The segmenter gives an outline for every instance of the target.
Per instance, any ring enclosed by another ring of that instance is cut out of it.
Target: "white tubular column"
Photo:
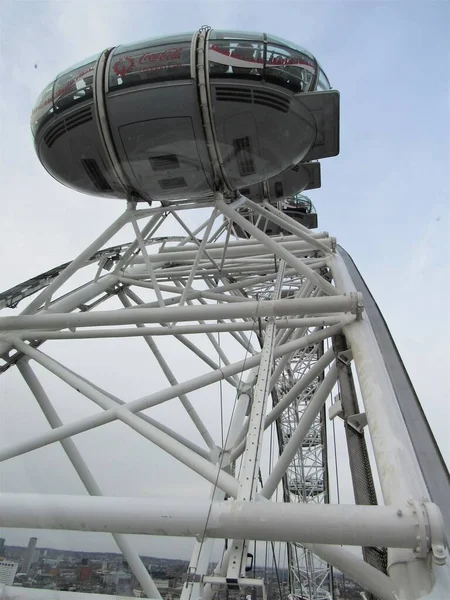
[[[359,319],[345,326],[343,330],[351,348],[359,381],[385,504],[408,507],[411,502],[419,518],[424,518],[424,507],[419,502],[428,497],[428,491],[418,464],[414,459],[415,453],[378,345],[367,315],[363,314]],[[432,590],[434,583],[433,566],[426,556],[426,536],[423,526],[418,533],[416,544],[416,552],[398,550],[396,546],[388,545],[388,570],[391,577],[398,586],[401,593],[399,597],[415,600],[423,596],[423,592]],[[329,259],[329,265],[335,280],[340,288],[350,292],[354,291],[355,287],[343,260],[338,254]]]

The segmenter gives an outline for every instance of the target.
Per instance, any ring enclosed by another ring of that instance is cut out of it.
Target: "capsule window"
[[[320,69],[319,71],[319,75],[317,85],[317,90],[319,91],[323,91],[331,89],[330,83],[329,82],[324,72]]]
[[[210,41],[208,55],[210,76],[215,77],[228,76],[230,77],[261,78],[264,65],[264,46],[262,42],[247,40],[218,39]]]
[[[32,112],[31,117],[31,127],[33,135],[36,135],[38,128],[48,120],[52,115],[54,111],[53,110],[52,94],[54,82],[50,83],[40,95]]]
[[[58,77],[55,84],[53,95],[53,99],[55,110],[63,110],[77,103],[93,97],[94,76],[95,66],[97,61],[92,62],[81,66]]]
[[[124,49],[119,47],[112,57],[109,76],[109,90],[132,86],[141,85],[158,81],[188,79],[191,77],[190,62],[190,54],[191,44],[190,39],[169,44],[149,46],[135,50]]]
[[[307,55],[289,47],[268,43],[267,50],[266,66],[264,76],[267,81],[284,87],[296,93],[310,91],[315,76],[316,68],[314,61]]]

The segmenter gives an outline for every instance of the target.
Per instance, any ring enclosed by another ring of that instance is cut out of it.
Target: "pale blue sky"
[[[121,212],[122,204],[76,194],[52,180],[40,165],[34,153],[28,118],[38,94],[58,72],[106,47],[159,35],[195,30],[205,23],[215,28],[264,31],[289,39],[307,48],[319,59],[333,86],[341,92],[341,155],[322,162],[322,189],[310,193],[318,211],[320,228],[330,232],[352,255],[384,313],[446,459],[450,461],[449,428],[449,328],[450,222],[449,140],[450,4],[445,1],[299,1],[157,1],[3,1],[0,10],[1,111],[0,164],[2,180],[2,204],[0,224],[1,290],[75,256]]]

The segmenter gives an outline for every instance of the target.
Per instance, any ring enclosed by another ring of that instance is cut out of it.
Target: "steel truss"
[[[322,598],[329,581],[328,564],[337,568],[379,600],[448,599],[449,590],[443,522],[420,463],[365,305],[335,240],[325,233],[313,233],[269,204],[257,205],[243,197],[230,204],[216,193],[210,216],[192,232],[183,213],[207,206],[204,201],[140,210],[133,201],[119,218],[71,263],[34,279],[0,297],[9,307],[28,296],[32,299],[19,316],[0,316],[0,369],[17,368],[49,422],[49,429],[0,450],[0,460],[6,460],[59,441],[87,490],[87,496],[1,494],[0,526],[111,532],[148,598],[162,598],[126,534],[181,535],[197,538],[181,599],[213,598],[217,589],[226,586],[230,591],[254,587],[267,598],[266,582],[245,576],[249,544],[253,540],[290,543],[291,568],[299,556],[299,567],[291,579],[291,597]],[[194,502],[182,498],[106,498],[78,449],[75,435],[119,420],[211,484],[210,497]],[[369,431],[384,502],[380,505],[327,505],[325,426],[327,404],[339,380],[341,395],[346,384],[340,367],[353,361],[365,409],[357,421],[342,398],[330,407],[330,417],[341,416],[347,425]],[[85,350],[91,339],[141,337],[168,382],[168,387],[149,389],[147,395],[127,401],[102,388],[45,352],[45,340],[87,340],[73,347]],[[63,424],[34,368],[36,363],[96,404],[102,410],[84,418]],[[203,388],[221,382],[228,421],[222,431],[211,425],[210,413],[201,414],[197,397]],[[387,573],[341,546],[388,549]],[[177,377],[176,347],[187,349],[200,373],[180,381]],[[159,422],[147,409],[178,399],[177,421]],[[256,226],[258,216],[281,226],[286,235],[271,238]],[[135,237],[131,243],[104,249],[118,232],[131,224]],[[229,541],[213,573],[208,572],[214,539]],[[279,431],[279,453],[270,464],[267,458],[267,438],[272,429]],[[156,237],[163,222],[184,232],[180,237]],[[161,352],[160,339],[172,338],[175,358]],[[72,275],[86,272],[86,282],[67,291]],[[180,424],[182,413],[198,433],[188,437]],[[234,239],[234,225],[249,234],[249,239]],[[251,224],[239,212],[251,210],[256,216]],[[23,597],[38,598],[40,590],[27,590]],[[349,345],[344,350],[332,342],[340,337]],[[5,598],[14,592],[6,587]]]

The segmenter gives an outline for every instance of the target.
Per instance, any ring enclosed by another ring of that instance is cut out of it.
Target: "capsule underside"
[[[32,125],[38,157],[49,173],[60,182],[83,193],[114,198],[133,197],[138,200],[170,203],[185,199],[208,199],[216,189],[230,195],[241,189],[255,200],[284,198],[302,190],[320,186],[320,166],[317,159],[335,155],[339,152],[339,93],[333,91],[314,57],[304,50],[263,34],[245,34],[202,29],[198,33],[153,40],[109,50],[61,74],[42,93],[32,114]]]

